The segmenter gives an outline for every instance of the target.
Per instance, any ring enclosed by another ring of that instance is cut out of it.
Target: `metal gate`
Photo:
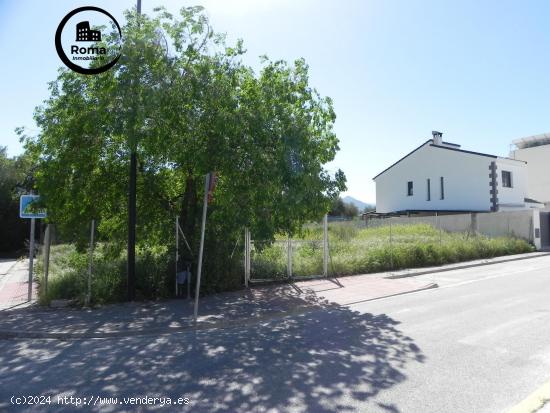
[[[540,212],[540,225],[541,247],[543,248],[550,248],[550,212]]]
[[[329,248],[328,241],[328,220],[326,214],[322,222],[322,239],[296,240],[291,238],[268,241],[254,240],[249,230],[245,228],[244,243],[244,273],[245,287],[250,282],[264,282],[323,277],[328,277]],[[305,255],[309,260],[304,259]]]

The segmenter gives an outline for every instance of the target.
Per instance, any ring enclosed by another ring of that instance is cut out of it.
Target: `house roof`
[[[489,154],[472,151],[465,150],[461,149],[438,145],[432,143],[430,146],[459,152],[471,154],[486,157],[494,158],[494,159],[498,158],[498,156]]]
[[[375,217],[398,216],[409,215],[426,216],[430,216],[453,215],[471,213],[484,213],[491,212],[488,210],[474,210],[466,209],[444,210],[438,210],[434,209],[430,210],[411,209],[407,210],[402,210],[391,212],[386,213],[378,212],[369,212],[361,214],[364,217]]]
[[[430,139],[423,143],[415,149],[407,154],[384,170],[371,179],[373,179],[373,180],[395,166],[396,165],[421,148],[429,142],[433,140],[431,139]]]
[[[381,175],[387,171],[392,168],[415,152],[429,143],[432,147],[465,153],[480,156],[496,159],[500,157],[494,155],[477,152],[460,149],[460,145],[444,142],[445,146],[433,144],[433,139],[429,139],[418,147],[394,163],[371,179],[374,180]],[[500,158],[502,159],[515,160],[510,158]],[[518,162],[527,163],[524,161],[520,161]]]
[[[524,202],[531,203],[545,204],[543,203],[545,202],[542,202],[535,200],[531,198],[526,198],[528,197],[524,198]]]

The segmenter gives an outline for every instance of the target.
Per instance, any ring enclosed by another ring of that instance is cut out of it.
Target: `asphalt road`
[[[57,404],[59,396],[72,396],[96,405],[81,407],[82,411],[108,411],[286,412],[502,412],[520,401],[550,378],[550,256],[423,276],[440,284],[442,288],[343,307],[334,304],[324,309],[242,328],[173,334],[164,336],[61,341],[55,340],[0,340],[0,411],[75,411],[75,405]],[[129,406],[122,397],[188,397],[190,405],[162,407]],[[11,395],[52,397],[46,404],[15,408],[10,402]],[[118,397],[116,404],[98,404],[98,397]]]

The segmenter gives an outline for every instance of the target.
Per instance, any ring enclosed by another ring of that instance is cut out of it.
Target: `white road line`
[[[469,280],[448,285],[441,286],[437,288],[428,289],[424,290],[416,291],[406,294],[404,294],[382,298],[375,300],[371,300],[370,302],[390,300],[408,296],[413,295],[425,293],[434,293],[440,290],[450,288],[457,287],[478,282],[499,278],[508,276],[513,275],[519,275],[526,272],[530,272],[540,270],[544,270],[546,267],[538,267],[528,266],[530,267],[525,267],[511,271],[509,270],[506,272],[495,275]],[[350,307],[366,303],[358,303],[347,305]],[[437,281],[437,277],[434,277],[436,283]],[[473,269],[473,268],[466,269],[466,271]],[[550,274],[550,270],[548,273]],[[436,275],[437,273],[433,274]]]

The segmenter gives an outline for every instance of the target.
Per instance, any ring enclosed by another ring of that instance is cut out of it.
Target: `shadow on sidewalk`
[[[399,322],[385,315],[361,314],[343,306],[313,303],[317,307],[300,314],[257,323],[252,326],[238,326],[226,329],[203,331],[189,331],[180,334],[96,340],[0,340],[0,409],[8,407],[9,397],[14,394],[95,396],[108,397],[136,397],[151,396],[188,397],[192,403],[186,408],[167,409],[167,411],[238,412],[290,411],[329,412],[364,411],[364,405],[380,392],[406,380],[404,369],[409,362],[424,362],[425,357],[413,341],[398,329]],[[371,402],[369,410],[399,412],[396,406]],[[94,411],[121,411],[120,406],[95,406]]]
[[[193,326],[193,300],[182,299],[148,302],[136,302],[103,306],[95,309],[33,307],[0,311],[0,333],[6,331],[52,333],[68,333],[68,338],[81,336],[102,338],[102,334],[129,332],[133,335],[168,332],[177,332]],[[203,297],[200,301],[199,322],[199,329],[237,325],[244,325],[321,308],[329,305],[328,301],[320,298],[312,291],[298,289],[291,285],[286,285],[263,287]]]

